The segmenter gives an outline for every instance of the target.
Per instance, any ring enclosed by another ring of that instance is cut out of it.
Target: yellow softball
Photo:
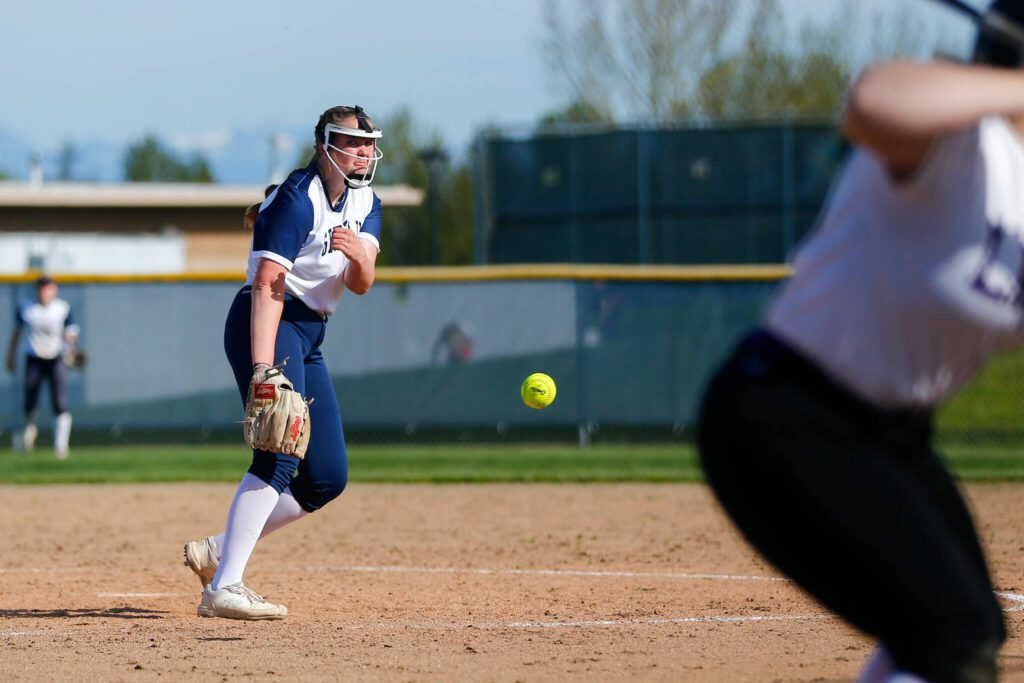
[[[523,402],[529,407],[540,410],[549,406],[555,400],[557,389],[554,381],[549,375],[542,373],[533,373],[524,380],[521,387],[521,394]]]

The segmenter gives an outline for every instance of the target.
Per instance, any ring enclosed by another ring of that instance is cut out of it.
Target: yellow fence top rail
[[[567,280],[670,281],[774,281],[785,279],[792,273],[788,266],[779,264],[757,265],[720,265],[674,266],[540,264],[526,265],[453,266],[445,267],[382,267],[377,269],[375,281],[389,283],[466,282],[512,280]],[[78,284],[168,283],[199,282],[243,282],[246,276],[242,271],[155,275],[49,274],[61,283]],[[18,275],[0,275],[0,284],[32,283],[40,273],[27,273]]]

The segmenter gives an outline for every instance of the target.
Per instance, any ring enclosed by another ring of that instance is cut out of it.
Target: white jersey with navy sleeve
[[[43,359],[54,359],[61,355],[65,346],[65,334],[77,335],[79,328],[75,323],[71,308],[67,301],[55,297],[46,307],[36,301],[23,303],[19,308],[16,323],[18,328],[27,328],[24,347],[25,353]]]
[[[828,374],[867,399],[883,407],[923,407],[935,405],[966,383],[980,369],[992,351],[1021,344],[1024,271],[1024,144],[1005,119],[995,116],[934,143],[916,177],[903,183],[894,182],[881,162],[869,152],[855,151],[831,195],[816,232],[798,254],[791,279],[769,310],[765,327],[816,362]]]
[[[252,285],[260,259],[265,258],[279,263],[288,269],[285,278],[285,289],[311,309],[326,315],[332,314],[345,289],[343,276],[348,260],[343,253],[330,249],[331,235],[334,230],[351,229],[379,250],[382,214],[380,201],[370,188],[348,188],[336,207],[331,206],[315,163],[306,168],[293,171],[285,181],[268,196],[261,206],[255,225],[251,251],[247,269],[247,284]]]

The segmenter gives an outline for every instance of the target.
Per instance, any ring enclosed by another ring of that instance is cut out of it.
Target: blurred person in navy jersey
[[[16,371],[18,342],[24,337],[23,351],[24,359],[24,388],[23,405],[24,425],[15,433],[13,445],[16,450],[32,451],[37,437],[36,412],[41,389],[44,383],[48,384],[52,409],[55,416],[54,452],[58,459],[68,458],[72,418],[67,409],[66,392],[66,366],[63,361],[66,350],[73,349],[80,332],[69,303],[58,297],[59,287],[51,277],[43,276],[36,281],[36,300],[22,302],[17,308],[15,324],[9,344],[6,365],[8,372]]]

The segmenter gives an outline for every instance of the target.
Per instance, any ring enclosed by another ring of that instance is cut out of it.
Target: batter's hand
[[[366,262],[368,258],[366,250],[361,243],[357,233],[350,229],[342,227],[338,227],[333,230],[331,237],[331,246],[332,250],[341,251],[349,260],[362,264]]]

